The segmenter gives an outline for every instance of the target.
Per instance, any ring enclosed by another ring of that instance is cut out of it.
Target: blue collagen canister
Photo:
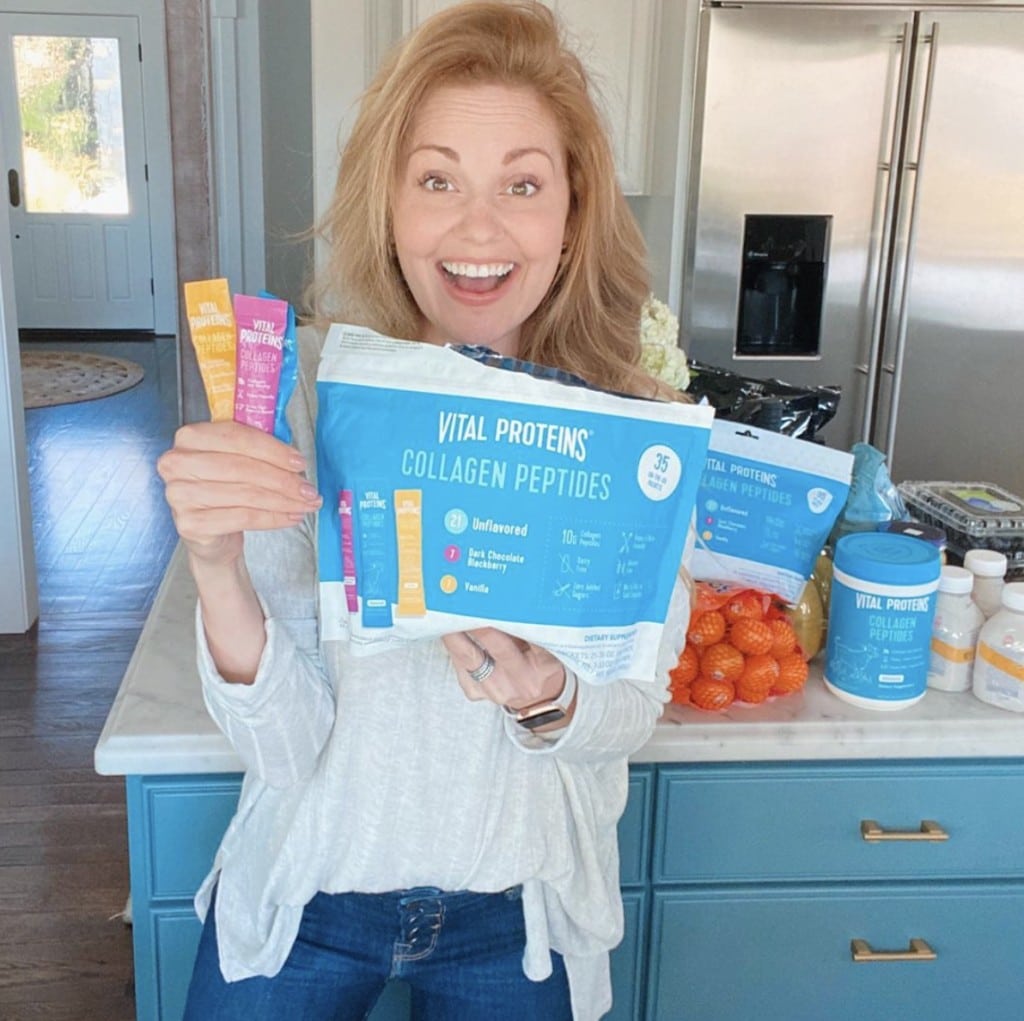
[[[916,703],[925,695],[930,653],[930,643],[941,564],[938,548],[907,536],[893,533],[859,532],[844,536],[836,543],[829,611],[828,636],[824,674],[826,686],[842,699],[859,706],[877,709],[899,709]]]

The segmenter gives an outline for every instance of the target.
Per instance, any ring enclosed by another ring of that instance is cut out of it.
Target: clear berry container
[[[986,482],[922,481],[906,481],[898,487],[910,513],[915,519],[943,529],[947,537],[947,548],[960,562],[968,550],[975,548],[987,549],[1006,554],[1008,567],[1007,580],[1024,578],[1024,499],[995,484]]]

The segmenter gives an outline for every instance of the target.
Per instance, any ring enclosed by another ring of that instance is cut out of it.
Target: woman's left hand
[[[548,699],[555,699],[563,690],[566,678],[564,665],[547,650],[493,628],[481,628],[445,635],[442,639],[456,668],[457,679],[467,698],[474,701],[487,699],[510,709],[518,709]],[[487,656],[494,662],[493,668],[478,680],[473,677],[487,661]]]

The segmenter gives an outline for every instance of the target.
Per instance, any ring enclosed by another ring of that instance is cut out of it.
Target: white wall
[[[682,256],[681,245],[685,215],[686,176],[678,171],[688,163],[690,121],[696,54],[697,22],[701,0],[663,0],[660,6],[651,114],[648,194],[626,196],[648,245],[652,292],[678,313]]]
[[[8,206],[6,202],[0,202],[0,634],[20,634],[28,630],[38,616],[38,599],[31,520],[18,335],[14,298],[13,267]],[[0,145],[0,164],[7,165]]]
[[[217,272],[228,279],[231,292],[255,294],[266,285],[264,221],[260,55],[260,0],[208,0],[210,27],[210,80],[212,119],[212,161],[217,222]]]
[[[334,186],[340,149],[351,130],[356,111],[356,104],[367,82],[367,54],[371,44],[372,16],[367,13],[371,6],[363,0],[311,0],[313,95],[314,214],[318,222],[326,209]]]
[[[312,242],[304,236],[313,223],[313,176],[311,32],[309,1],[285,5],[264,0],[260,6],[260,67],[263,143],[262,156],[267,288],[301,308],[303,292],[311,265]]]

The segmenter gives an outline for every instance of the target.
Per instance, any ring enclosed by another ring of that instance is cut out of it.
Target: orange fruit
[[[687,641],[676,665],[670,672],[671,683],[674,688],[678,684],[690,684],[699,674],[699,653],[697,647]]]
[[[796,632],[787,618],[769,620],[768,625],[773,634],[773,642],[770,652],[777,659],[795,651],[797,642]]]
[[[689,704],[691,700],[691,688],[689,684],[673,684],[670,689],[671,697],[671,702],[681,705]]]
[[[766,689],[759,687],[750,687],[744,684],[742,678],[735,686],[735,696],[737,701],[753,704],[757,704],[766,701],[771,693],[771,689]]]
[[[722,608],[722,612],[727,622],[731,623],[739,619],[748,618],[759,620],[764,617],[765,609],[765,596],[753,590],[744,590],[737,593],[728,600]]]
[[[801,689],[808,678],[808,663],[799,652],[792,652],[778,658],[779,674],[772,688],[772,694],[787,694]]]
[[[702,647],[713,645],[724,637],[726,630],[726,620],[718,610],[708,610],[691,619],[687,637],[692,644]]]
[[[700,673],[703,678],[714,680],[734,682],[740,677],[744,668],[744,657],[735,647],[726,642],[718,642],[703,651],[700,660]]]
[[[772,649],[774,642],[774,633],[767,622],[750,618],[741,618],[734,621],[729,629],[728,641],[742,653],[755,655],[768,653]]]
[[[780,676],[781,670],[778,661],[769,654],[757,654],[746,657],[744,668],[737,682],[738,686],[742,686],[747,691],[763,691],[767,696]]]
[[[733,683],[726,681],[714,680],[703,677],[699,677],[690,687],[690,703],[695,707],[706,710],[719,710],[725,708],[734,702],[735,694]]]

